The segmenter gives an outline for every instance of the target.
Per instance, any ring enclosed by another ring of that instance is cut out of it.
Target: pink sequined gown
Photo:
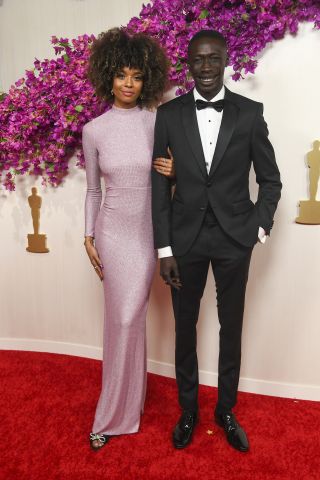
[[[96,433],[114,435],[138,432],[145,397],[146,385],[146,350],[145,339],[146,315],[151,284],[156,262],[153,240],[151,210],[151,168],[155,114],[137,107],[126,109],[112,107],[112,109],[85,125],[83,131],[83,145],[86,163],[87,191],[85,206],[85,236],[95,236],[95,243],[104,268],[104,296],[105,300],[102,391],[97,406],[92,431]],[[104,177],[105,189],[104,201],[101,207],[102,195],[100,181],[100,176]]]

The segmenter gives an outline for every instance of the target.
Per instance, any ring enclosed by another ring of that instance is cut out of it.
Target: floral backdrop
[[[91,86],[86,77],[86,70],[91,45],[95,37],[86,34],[74,39],[52,37],[51,41],[56,55],[56,59],[35,60],[33,67],[25,72],[25,76],[14,83],[8,93],[0,93],[0,167],[1,183],[7,190],[15,190],[15,175],[31,174],[42,176],[42,184],[59,185],[67,173],[70,158],[77,152],[77,166],[84,167],[84,160],[81,145],[81,134],[83,125],[106,110],[109,106],[97,99]],[[315,28],[320,28],[320,0],[155,0],[142,8],[138,17],[133,17],[125,28],[130,32],[144,32],[158,39],[167,52],[171,62],[170,79],[171,84],[177,86],[177,95],[190,89],[193,85],[188,73],[186,61],[187,43],[194,33],[201,29],[214,29],[220,31],[227,39],[230,63],[234,71],[233,80],[239,80],[249,72],[254,73],[257,63],[257,55],[272,41],[283,38],[286,33],[296,34],[300,22],[312,22]]]

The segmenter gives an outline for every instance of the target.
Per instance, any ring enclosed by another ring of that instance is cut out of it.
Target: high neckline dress
[[[101,434],[116,435],[138,432],[146,391],[146,315],[150,290],[156,263],[156,255],[154,250],[151,211],[151,172],[155,113],[136,107],[129,109],[113,108],[86,124],[83,130],[83,146],[86,164],[87,192],[85,204],[85,235],[95,237],[95,244],[104,268],[104,278],[103,282],[105,306],[104,320],[102,388],[95,415],[92,432]],[[104,180],[105,193],[102,205],[101,176]]]

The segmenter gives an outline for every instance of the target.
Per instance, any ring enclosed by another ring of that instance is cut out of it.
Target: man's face
[[[202,96],[208,100],[212,98],[219,92],[223,85],[224,72],[227,62],[227,53],[226,48],[220,40],[205,37],[197,40],[193,43],[189,51],[188,60],[190,71],[195,82],[195,87]]]

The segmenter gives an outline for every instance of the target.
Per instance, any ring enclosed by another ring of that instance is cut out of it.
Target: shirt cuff
[[[260,243],[264,244],[266,242],[267,236],[265,230],[261,227],[259,227],[258,234],[258,239]]]
[[[158,251],[158,257],[159,259],[167,257],[169,257],[173,256],[172,249],[170,246],[166,246],[168,247],[159,248]]]

